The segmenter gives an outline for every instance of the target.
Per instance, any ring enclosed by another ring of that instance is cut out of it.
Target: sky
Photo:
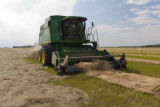
[[[47,17],[53,15],[64,15],[83,16],[88,18],[87,23],[87,27],[91,26],[91,22],[93,21],[98,32],[99,38],[99,46],[137,46],[151,44],[156,44],[160,43],[160,0],[3,0],[0,4],[0,47],[10,47],[16,45],[31,45],[38,41],[38,37],[40,30],[40,25],[42,25]]]

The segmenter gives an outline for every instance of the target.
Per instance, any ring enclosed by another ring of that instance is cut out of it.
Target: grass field
[[[114,106],[123,107],[159,107],[160,103],[160,101],[152,95],[150,94],[140,92],[117,85],[110,83],[107,82],[103,80],[88,76],[84,74],[78,74],[76,75],[71,75],[66,78],[60,80],[54,81],[49,81],[54,85],[59,85],[67,87],[71,87],[79,89],[83,91],[89,95],[90,100],[88,105],[83,105],[81,106],[88,107],[116,107]],[[123,52],[126,53],[127,58],[132,58],[143,59],[160,61],[160,48],[105,48],[106,49],[112,54],[119,54]],[[128,66],[126,70],[122,70],[122,72],[134,73],[153,77],[160,78],[160,66],[157,64],[150,64],[130,61],[127,66]],[[53,68],[43,68],[42,70],[49,73],[53,75],[56,75],[56,71],[53,70]],[[38,60],[25,59],[27,62],[32,63],[39,64]],[[105,49],[104,48],[100,48],[103,49]]]
[[[125,53],[126,54],[126,58],[130,58],[143,59],[147,60],[160,61],[160,48],[100,48],[100,50],[102,50],[106,49],[109,53],[114,55],[117,54]]]
[[[132,61],[128,62],[127,67],[127,69],[123,71],[130,73],[135,73],[143,75],[155,77],[160,78],[160,65],[156,64],[141,63],[139,62],[130,62]]]
[[[125,53],[127,58],[133,58],[140,59],[151,60],[160,61],[160,48],[100,48],[100,50],[106,49],[106,50],[112,54],[119,54],[124,52]],[[137,62],[128,62],[128,68],[125,70],[123,71],[131,73],[136,73],[148,76],[157,77],[159,78],[160,76],[160,65],[143,63]]]
[[[59,81],[53,82],[53,84],[60,85],[68,87],[72,87],[77,88],[85,92],[89,95],[90,99],[89,107],[116,107],[114,106],[123,107],[140,107],[144,106],[153,107],[157,107],[160,105],[160,101],[151,95],[150,94],[138,92],[131,89],[125,88],[121,86],[112,84],[100,79],[95,78],[87,76],[84,74],[80,74],[76,75],[73,75],[65,79]]]
[[[160,61],[160,55],[158,54],[154,54],[140,53],[124,53],[126,54],[126,58],[133,58],[140,59],[151,60]],[[110,52],[110,54],[114,55],[119,54],[123,54],[120,52]]]
[[[160,61],[160,57],[147,56],[143,55],[145,56],[141,56],[131,55],[126,55],[127,58],[131,58],[142,59],[151,60]]]
[[[124,52],[118,51],[120,52],[108,51],[112,54],[118,54],[125,53],[127,55],[146,55],[147,57],[147,55],[160,56],[160,54],[147,53],[142,52],[144,53],[139,52],[133,53],[135,52]]]
[[[56,81],[49,81],[55,85],[59,85],[67,87],[71,87],[79,89],[85,92],[89,95],[90,101],[88,105],[83,105],[81,106],[94,107],[111,107],[115,106],[122,107],[145,107],[143,106],[152,107],[159,107],[160,103],[160,101],[152,95],[150,94],[140,92],[117,85],[109,83],[103,80],[88,76],[84,74],[78,74],[76,75],[71,75],[68,77],[64,79]],[[133,62],[128,62],[128,67],[125,71],[121,71],[123,72],[136,73],[144,75],[156,77],[160,77],[160,70],[159,72],[160,67],[159,65],[149,64]],[[57,73],[52,69],[54,68],[44,68],[43,70],[54,75]],[[36,60],[24,59],[27,61],[31,63],[40,63]]]
[[[129,53],[132,54],[143,54],[156,55],[160,55],[160,48],[98,48],[101,50],[107,49],[107,51],[112,52],[116,53],[114,52],[122,53],[123,52],[127,54]]]

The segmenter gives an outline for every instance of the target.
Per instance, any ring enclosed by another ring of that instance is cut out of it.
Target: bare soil
[[[66,107],[71,106],[76,107],[80,106],[80,105],[88,102],[88,95],[80,90],[69,87],[67,87],[57,86],[50,82],[50,81],[54,81],[56,80],[65,78],[65,76],[63,77],[55,76],[41,70],[43,68],[41,65],[35,64],[30,64],[25,61],[24,58],[26,51],[28,51],[31,49],[16,49],[6,48],[4,49],[0,49],[0,101],[0,107],[62,107]]]
[[[77,66],[83,70],[87,75],[99,78],[111,83],[117,84],[128,88],[135,89],[135,90],[148,93],[153,94],[157,97],[160,98],[160,79],[158,78],[156,78],[145,76],[140,75],[132,73],[127,73],[114,70],[110,64],[108,63],[110,62],[102,61],[96,61],[92,62],[87,62],[79,63]]]

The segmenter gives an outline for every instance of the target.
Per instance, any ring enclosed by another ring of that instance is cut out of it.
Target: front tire
[[[43,47],[42,50],[41,58],[41,62],[43,66],[51,65],[52,52],[50,48],[48,47]]]
[[[38,54],[38,60],[41,64],[42,58],[42,50],[40,50]]]

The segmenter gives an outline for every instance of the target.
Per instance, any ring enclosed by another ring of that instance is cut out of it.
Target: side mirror
[[[94,22],[92,20],[92,27],[94,27]]]

